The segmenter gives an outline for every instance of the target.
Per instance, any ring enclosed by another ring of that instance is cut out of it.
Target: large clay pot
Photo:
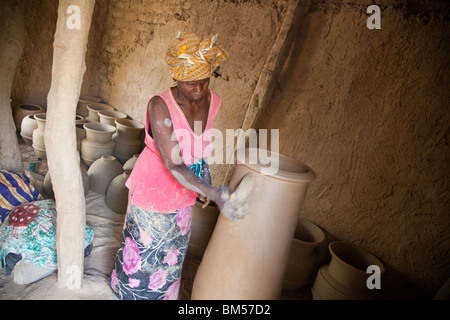
[[[32,145],[33,137],[32,139],[33,133],[33,132],[37,127],[38,125],[36,120],[33,115],[28,115],[23,118],[21,125],[21,129],[20,134],[27,145]]]
[[[115,131],[115,127],[106,124],[102,124],[98,122],[90,122],[83,124],[83,126],[86,135],[85,138],[81,139],[81,143],[80,149],[81,157],[85,164],[89,166],[103,155],[114,155],[114,150],[115,144],[112,140],[112,136]]]
[[[123,169],[121,164],[117,161],[115,157],[111,155],[103,155],[98,159],[90,166],[88,170],[89,182],[89,188],[93,191],[100,194],[105,194],[108,187],[112,180],[119,175],[123,173]]]
[[[106,110],[114,110],[114,107],[108,104],[95,102],[91,102],[86,105],[86,107],[88,111],[88,115],[85,119],[89,122],[100,122],[100,118],[98,114],[99,111]]]
[[[33,131],[32,138],[32,146],[34,150],[38,157],[44,160],[46,159],[45,141],[44,138],[45,129],[46,117],[46,113],[39,113],[34,115],[34,117],[37,122],[37,128]]]
[[[139,154],[135,154],[125,162],[123,166],[124,170],[127,170],[132,171],[137,160],[139,156]]]
[[[101,99],[97,97],[89,96],[83,95],[85,96],[80,96],[78,102],[77,106],[76,113],[84,118],[88,116],[88,112],[87,107],[86,107],[88,103],[98,103],[102,100]]]
[[[115,143],[115,149],[114,154],[119,161],[123,164],[131,157],[135,154],[140,152],[142,144],[141,135],[144,129],[144,125],[137,121],[130,119],[115,119],[117,129],[113,136],[113,140]]]
[[[50,198],[54,198],[54,193],[50,174],[50,170],[45,175],[43,184],[44,188],[45,195]],[[81,174],[82,178],[84,193],[85,197],[86,196],[89,190],[89,178],[86,170],[83,165],[80,165]]]
[[[34,115],[40,113],[45,113],[45,109],[42,107],[38,105],[32,104],[17,104],[13,109],[13,115],[14,121],[16,128],[20,130],[22,121],[26,116],[30,115]]]
[[[127,114],[124,113],[119,111],[113,110],[102,110],[98,112],[99,120],[99,122],[102,123],[108,124],[114,126],[116,126],[115,120],[118,119],[123,119],[127,118]]]
[[[127,170],[115,177],[110,183],[106,191],[105,198],[105,202],[106,206],[113,210],[115,212],[121,214],[126,214],[128,203],[128,189],[125,184],[130,174],[130,170]]]
[[[204,208],[202,208],[203,202],[197,200],[193,206],[192,211],[191,234],[189,242],[188,254],[194,256],[202,256],[207,246],[217,221],[220,212],[218,208],[215,204],[211,203]]]
[[[297,226],[292,244],[284,281],[283,289],[288,290],[294,290],[311,283],[313,279],[314,274],[317,269],[318,257],[317,248],[325,241],[325,233],[316,224],[305,218],[300,217]]]
[[[315,280],[311,291],[314,300],[369,300],[377,298],[377,290],[368,288],[367,280],[372,274],[367,272],[367,268],[372,265],[379,267],[381,277],[385,270],[383,263],[376,257],[372,254],[358,246],[342,241],[334,241],[329,244],[329,250],[331,254],[331,259],[329,264],[320,267]]]
[[[253,181],[253,187],[247,197],[245,203],[248,208],[248,216],[238,221],[230,221],[221,214],[218,219],[214,230],[196,275],[193,286],[191,299],[227,299],[231,300],[252,299],[278,299],[281,293],[285,271],[297,222],[306,194],[309,183],[315,178],[314,172],[307,166],[301,162],[276,153],[269,153],[269,158],[273,159],[271,163],[271,169],[279,168],[276,173],[269,174],[270,168],[261,161],[261,155],[257,149],[245,149],[245,157],[239,157],[242,151],[237,150],[236,163],[229,184],[231,190],[239,189],[249,181]]]

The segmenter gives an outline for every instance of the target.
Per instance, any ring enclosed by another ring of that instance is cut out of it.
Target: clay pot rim
[[[336,247],[338,246],[350,248],[352,250],[356,251],[364,256],[374,260],[373,264],[377,265],[380,269],[380,273],[385,272],[385,268],[383,264],[380,259],[373,254],[359,246],[354,244],[339,240],[330,242],[328,246],[330,254],[337,260],[345,265],[354,271],[362,274],[367,275],[366,269],[365,271],[352,265],[340,257],[336,251]]]
[[[91,111],[98,112],[99,112],[103,110],[114,110],[116,109],[112,106],[108,104],[99,102],[89,102],[86,104],[86,108]]]
[[[45,112],[43,113],[38,113],[33,115],[34,119],[37,120],[41,120],[45,121],[46,119],[46,114]]]
[[[16,108],[21,108],[25,110],[32,111],[40,110],[45,111],[45,109],[41,106],[36,104],[30,103],[21,103],[16,106]],[[24,106],[29,106],[33,108],[24,108]]]
[[[307,165],[300,161],[276,152],[271,151],[263,149],[268,154],[273,155],[271,154],[277,155],[280,163],[286,161],[296,165],[303,168],[305,170],[301,172],[295,172],[283,170],[279,168],[275,174],[265,175],[269,177],[285,181],[294,182],[309,182],[314,180],[316,176],[313,170]],[[261,170],[269,167],[260,163],[254,164],[249,164],[249,155],[248,150],[256,150],[257,153],[260,149],[258,148],[240,148],[235,151],[235,164],[241,164],[256,172],[256,173],[264,175]],[[246,162],[242,163],[237,155],[243,149],[245,149],[245,161]]]
[[[79,101],[84,102],[101,102],[101,99],[97,97],[93,96],[86,95],[82,95],[79,97]]]
[[[309,241],[301,240],[297,238],[295,238],[295,233],[293,241],[300,243],[303,245],[310,246],[315,246],[319,245],[324,242],[325,238],[325,234],[321,228],[310,220],[306,218],[300,217],[299,218],[299,223],[300,221],[300,220],[311,226],[318,231],[319,234],[320,232],[320,236],[319,240],[313,241]]]
[[[137,121],[136,120],[123,118],[124,119],[115,119],[116,125],[118,125],[126,127],[129,129],[134,129],[141,130],[145,128],[145,126],[141,123]]]
[[[105,133],[114,133],[116,129],[114,126],[108,124],[96,122],[88,122],[83,124],[83,128],[87,131]]]
[[[126,118],[127,116],[128,115],[123,112],[115,110],[108,109],[106,110],[102,110],[98,112],[99,116],[102,116],[109,119],[116,119],[119,117],[121,117]]]

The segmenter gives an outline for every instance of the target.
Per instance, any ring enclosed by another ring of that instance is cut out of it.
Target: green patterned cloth
[[[56,208],[54,200],[42,200],[26,203],[18,206],[13,209],[0,227],[0,264],[2,268],[7,268],[7,254],[21,255],[23,262],[43,268],[48,269],[57,269],[56,238]],[[86,225],[85,238],[85,249],[92,243],[94,235],[94,230],[90,227]]]

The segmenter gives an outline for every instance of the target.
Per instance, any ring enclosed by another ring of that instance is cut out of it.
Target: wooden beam
[[[266,108],[273,94],[278,78],[285,63],[303,17],[309,4],[309,1],[298,0],[289,3],[282,26],[272,47],[259,78],[247,108],[246,114],[237,138],[237,142],[234,148],[234,152],[240,146],[245,145],[247,136],[244,134],[249,128],[254,128],[262,111]],[[226,186],[232,171],[233,165],[229,165],[223,184]],[[232,159],[227,159],[226,163],[230,163]]]
[[[88,38],[95,1],[91,0],[60,0],[58,10],[58,16],[54,42],[53,62],[51,87],[47,99],[47,117],[44,135],[48,164],[55,196],[57,215],[57,232],[56,236],[58,267],[58,288],[77,289],[81,287],[84,270],[84,246],[86,210],[83,185],[80,167],[80,159],[76,146],[76,130],[75,121],[76,109],[84,73],[86,69],[85,60]]]

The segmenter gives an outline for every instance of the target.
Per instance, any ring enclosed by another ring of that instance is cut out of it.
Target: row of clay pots
[[[128,188],[124,185],[129,176],[137,158],[137,154],[127,160],[123,166],[113,155],[102,155],[101,157],[92,163],[87,172],[89,179],[89,189],[99,194],[105,195],[105,205],[117,213],[125,214],[126,212],[128,201]]]
[[[143,125],[135,120],[122,118],[124,119],[114,119],[115,127],[109,124],[97,122],[89,122],[84,124],[83,127],[85,129],[86,135],[80,142],[81,146],[80,151],[82,160],[89,166],[103,155],[114,155],[119,162],[123,164],[132,156],[140,152],[142,144],[141,135],[144,129]]]

